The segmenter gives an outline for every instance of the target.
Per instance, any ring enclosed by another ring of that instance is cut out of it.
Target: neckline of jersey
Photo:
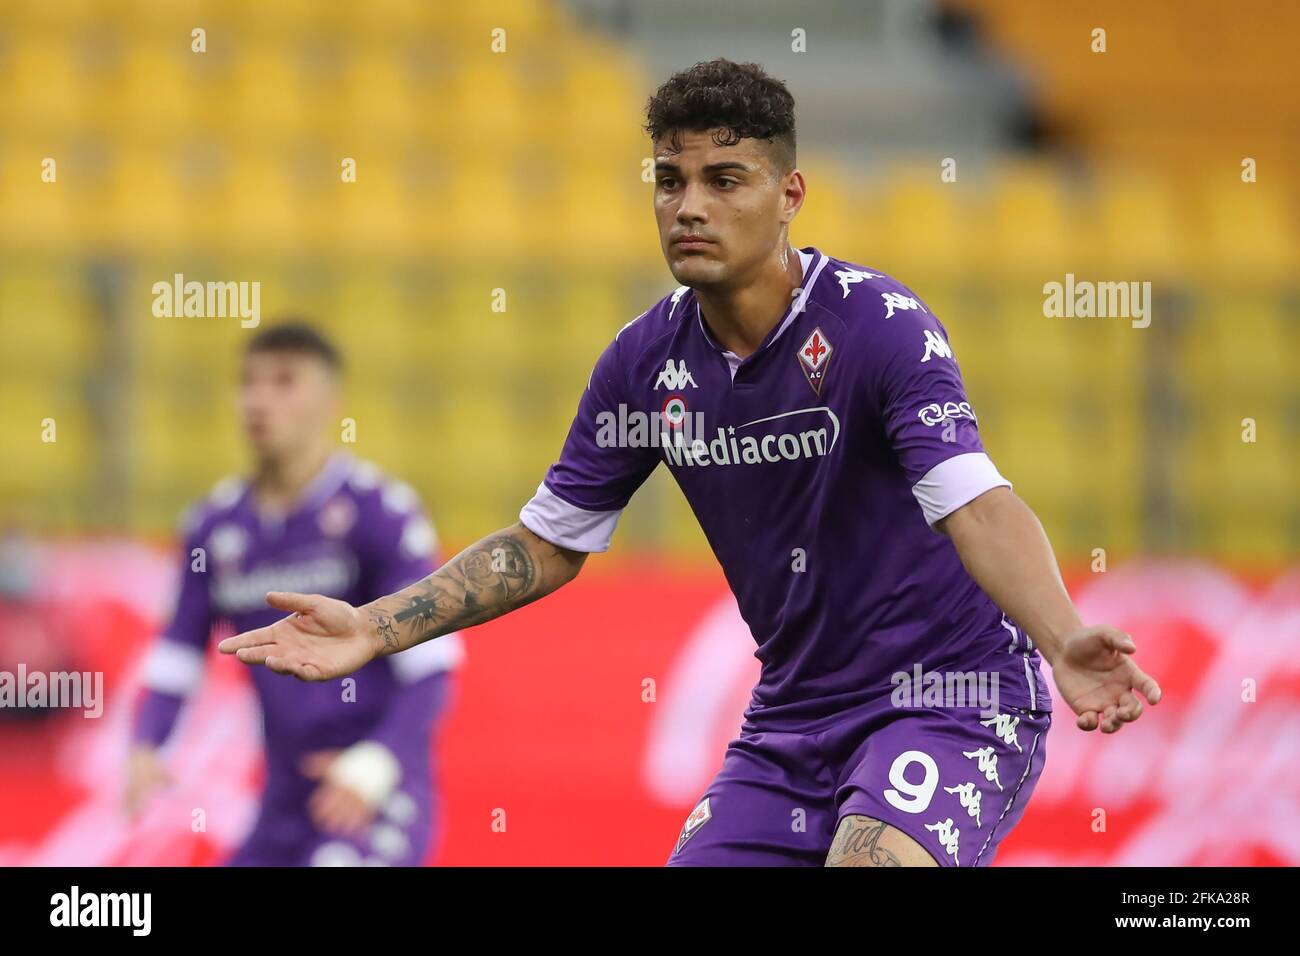
[[[268,527],[283,527],[289,519],[299,514],[319,507],[342,488],[352,470],[353,457],[344,451],[332,451],[319,471],[306,485],[292,504],[283,511],[273,511],[262,508],[257,501],[253,480],[245,479],[244,496],[248,506],[261,525]]]
[[[803,274],[798,292],[783,318],[768,334],[756,350],[744,359],[717,343],[704,322],[697,297],[692,294],[696,311],[698,326],[706,342],[723,356],[726,360],[733,383],[739,368],[765,352],[784,332],[806,308],[806,302],[828,258],[815,247],[811,246],[796,250],[800,257]]]

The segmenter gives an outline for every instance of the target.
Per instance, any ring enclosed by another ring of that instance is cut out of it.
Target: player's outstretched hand
[[[369,632],[359,611],[345,602],[319,595],[307,595],[285,592],[269,592],[266,600],[270,606],[293,613],[269,626],[242,633],[221,641],[218,647],[222,653],[235,654],[243,663],[264,665],[274,672],[291,675],[306,681],[324,681],[347,675],[357,670],[376,656],[379,649],[377,638]]]
[[[1082,628],[1066,639],[1052,667],[1054,679],[1064,699],[1078,715],[1077,726],[1085,732],[1100,728],[1103,733],[1115,733],[1126,723],[1137,720],[1144,709],[1137,696],[1138,692],[1153,706],[1163,697],[1156,680],[1143,672],[1131,658],[1137,648],[1130,635],[1106,624]]]

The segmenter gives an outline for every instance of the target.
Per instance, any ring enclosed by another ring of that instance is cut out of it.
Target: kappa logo
[[[943,787],[946,792],[957,795],[961,805],[967,811],[968,815],[976,821],[977,828],[982,827],[981,816],[981,806],[982,792],[976,786],[974,782],[968,782],[952,787]]]
[[[992,745],[969,752],[962,751],[963,756],[977,761],[977,770],[984,775],[986,780],[996,785],[999,791],[1003,790],[997,771],[997,756]]]
[[[953,359],[954,355],[948,343],[935,331],[926,328],[924,332],[925,350],[921,362],[926,364],[934,356]]]
[[[800,348],[798,355],[800,366],[814,392],[819,395],[821,387],[825,379],[826,370],[834,349],[820,328],[815,328]]]
[[[917,299],[894,292],[885,292],[881,294],[883,302],[887,306],[886,319],[891,318],[896,310],[915,310],[928,311]]]
[[[938,840],[945,852],[952,856],[954,862],[958,862],[958,853],[960,829],[954,826],[953,818],[949,817],[934,824],[924,824],[927,830],[935,833]]]
[[[1014,747],[1019,752],[1023,752],[1019,744],[1016,731],[1021,718],[1008,714],[997,714],[994,718],[979,721],[984,727],[991,727],[996,735],[1005,743]]]
[[[688,816],[684,824],[675,848],[674,852],[679,852],[688,840],[706,823],[711,819],[710,797],[705,797],[692,811]]]
[[[688,371],[684,359],[677,362],[670,358],[666,360],[665,368],[661,370],[655,382],[654,389],[664,386],[671,390],[681,390],[687,387],[699,387]]]
[[[847,269],[845,270],[837,270],[834,274],[840,284],[843,293],[842,298],[847,298],[850,291],[850,285],[871,279],[881,278],[882,276],[861,270]]]

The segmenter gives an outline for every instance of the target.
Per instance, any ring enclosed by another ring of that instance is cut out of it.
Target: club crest
[[[820,328],[816,328],[803,343],[798,352],[800,366],[814,392],[819,395],[830,359],[834,350],[831,344]]]
[[[710,820],[712,816],[709,797],[705,797],[692,811],[685,822],[676,845],[674,852],[678,852],[693,835],[706,823]]]

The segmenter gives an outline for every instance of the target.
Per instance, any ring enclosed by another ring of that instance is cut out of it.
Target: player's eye
[[[659,188],[664,189],[670,189],[676,186],[676,180],[670,177],[661,177],[658,181]]]
[[[716,182],[719,187],[724,189],[728,189],[739,184],[739,181],[731,177],[721,177]]]

